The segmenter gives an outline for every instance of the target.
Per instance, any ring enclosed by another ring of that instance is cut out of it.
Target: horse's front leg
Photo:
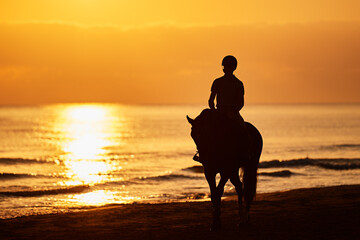
[[[211,201],[213,205],[213,221],[211,225],[211,231],[215,231],[221,228],[221,222],[220,218],[221,212],[220,207],[221,209],[221,198],[224,192],[224,187],[228,179],[227,177],[221,176],[220,182],[219,183],[217,187],[216,184],[216,174],[214,173],[206,173],[206,170],[205,172],[205,176],[207,181],[208,181],[210,188],[211,197]]]
[[[211,199],[213,206],[213,221],[211,225],[211,231],[215,231],[221,228],[221,222],[220,218],[221,212],[220,207],[221,209],[221,197],[223,193],[224,189],[224,186],[227,180],[226,181],[222,180],[221,182],[221,179],[217,188],[216,183],[216,173],[207,171],[205,170],[205,176],[210,187]]]
[[[213,205],[213,221],[211,225],[211,230],[214,230],[220,228],[221,224],[220,219],[220,207],[218,204],[217,196],[216,191],[216,173],[213,172],[208,170],[205,167],[204,171],[206,179],[209,185],[211,201]]]

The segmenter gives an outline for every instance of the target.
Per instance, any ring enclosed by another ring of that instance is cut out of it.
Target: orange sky
[[[2,0],[0,6],[0,104],[29,104],[67,102],[108,102],[158,104],[199,103],[206,104],[212,81],[223,73],[220,65],[223,55],[232,54],[238,58],[240,68],[234,73],[245,83],[246,103],[348,102],[360,102],[360,1],[279,1],[214,1],[116,0],[8,1]]]

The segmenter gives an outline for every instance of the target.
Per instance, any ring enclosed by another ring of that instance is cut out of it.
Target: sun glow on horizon
[[[1,0],[0,5],[0,104],[8,105],[65,103],[108,102],[128,104],[199,104],[207,101],[212,81],[222,75],[220,59],[229,54],[236,56],[239,62],[237,76],[245,83],[246,103],[345,103],[360,102],[358,91],[360,73],[358,69],[359,62],[360,16],[359,11],[360,1],[351,0],[335,1],[323,0],[287,1],[279,0],[239,1],[231,0],[225,4],[219,1],[191,0],[173,1],[157,0],[153,1],[79,0],[47,1],[39,0]]]

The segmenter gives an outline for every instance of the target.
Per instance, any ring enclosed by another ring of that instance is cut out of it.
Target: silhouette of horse
[[[257,174],[257,170],[263,144],[262,138],[260,133],[251,123],[245,122],[245,126],[247,133],[234,131],[236,130],[235,122],[228,119],[216,110],[204,109],[199,116],[193,119],[187,116],[188,121],[192,126],[191,135],[197,147],[200,156],[199,161],[203,164],[205,176],[210,188],[211,195],[211,199],[213,206],[213,221],[211,225],[211,230],[216,230],[221,227],[220,214],[220,208],[221,200],[224,190],[224,186],[229,179],[235,187],[238,197],[240,223],[247,223],[249,219],[249,211],[251,203],[256,193]],[[243,171],[243,183],[240,181],[239,172],[240,167]],[[216,175],[220,172],[220,181],[216,187]],[[249,134],[246,138],[240,136],[240,134]],[[243,207],[243,197],[245,203]]]

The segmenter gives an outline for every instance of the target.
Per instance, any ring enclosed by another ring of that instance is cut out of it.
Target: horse
[[[202,163],[204,170],[205,177],[209,185],[212,205],[213,205],[213,217],[210,230],[215,231],[221,228],[220,212],[221,198],[224,192],[224,186],[229,179],[234,186],[238,197],[239,213],[239,226],[248,222],[250,206],[256,193],[257,175],[258,165],[263,145],[263,140],[261,135],[255,126],[248,122],[244,122],[244,131],[235,131],[237,123],[227,118],[217,110],[213,109],[204,109],[199,116],[194,119],[187,116],[188,122],[192,125],[191,130],[191,135],[197,147],[199,155],[199,159],[194,155],[194,159]],[[216,175],[220,173],[220,181],[216,186]],[[241,182],[238,169],[242,169],[243,177]],[[246,134],[246,137],[240,136]]]

